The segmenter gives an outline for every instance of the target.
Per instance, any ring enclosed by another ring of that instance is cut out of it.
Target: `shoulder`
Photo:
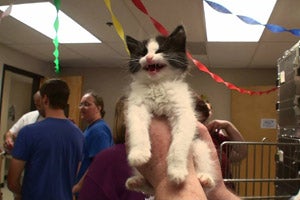
[[[96,155],[93,161],[93,162],[98,163],[102,163],[105,165],[109,164],[110,163],[123,162],[123,160],[126,160],[126,152],[125,145],[123,144],[117,144],[113,146],[103,150]]]
[[[110,131],[110,129],[108,125],[105,121],[105,120],[102,119],[98,121],[89,129],[94,130],[99,130],[103,131],[103,130],[111,132]]]
[[[39,114],[40,113],[36,110],[32,111],[29,112],[24,114],[22,117],[23,118],[37,117]]]

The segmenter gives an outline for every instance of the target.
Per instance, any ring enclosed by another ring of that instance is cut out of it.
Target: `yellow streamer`
[[[120,23],[114,14],[111,7],[111,1],[109,0],[104,0],[105,3],[111,15],[112,20],[113,24],[114,27],[117,32],[117,33],[122,40],[125,46],[125,48],[128,54],[130,54],[125,40],[125,36],[124,31],[121,24]]]

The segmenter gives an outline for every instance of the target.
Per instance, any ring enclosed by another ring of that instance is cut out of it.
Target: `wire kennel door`
[[[280,143],[258,142],[231,142],[222,142],[220,150],[225,150],[225,152],[229,152],[227,156],[230,159],[230,150],[236,145],[246,145],[247,147],[248,153],[246,158],[239,162],[231,163],[227,169],[225,169],[224,181],[229,182],[234,184],[235,193],[243,199],[288,199],[297,193],[300,188],[300,143]]]

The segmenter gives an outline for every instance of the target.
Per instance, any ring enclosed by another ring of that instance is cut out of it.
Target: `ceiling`
[[[246,43],[238,42],[227,43],[219,42],[207,42],[206,37],[203,6],[202,0],[153,0],[149,1],[143,0],[145,6],[152,17],[158,21],[170,32],[180,24],[184,25],[187,33],[188,47],[190,53],[201,62],[210,68],[276,68],[277,59],[283,55],[284,51],[293,46],[300,38],[287,32],[281,33],[274,33],[265,29],[259,42],[255,43],[251,42]],[[111,22],[111,16],[103,0],[61,0],[61,9],[68,15],[102,41],[102,44],[60,44],[59,49],[60,54],[59,58],[61,67],[124,67],[128,60],[128,55],[125,50],[123,42],[116,32],[113,26],[108,26],[106,22]],[[0,44],[16,50],[48,63],[52,64],[54,59],[53,53],[54,47],[51,39],[28,27],[13,18],[9,16],[2,19],[0,23]],[[125,34],[141,40],[158,34],[158,32],[154,27],[149,18],[139,10],[135,6],[130,0],[125,1],[115,0],[111,0],[111,4],[113,12],[120,22],[123,27]],[[282,26],[288,29],[300,28],[300,0],[277,0],[274,10],[268,23]],[[15,4],[27,2],[38,2],[35,0],[1,0],[0,5],[6,5],[12,2]]]

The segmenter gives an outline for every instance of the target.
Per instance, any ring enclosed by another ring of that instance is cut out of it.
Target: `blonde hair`
[[[125,120],[125,115],[124,113],[127,100],[127,97],[125,96],[121,96],[116,103],[115,107],[115,111],[113,129],[113,137],[115,144],[124,144],[125,142],[125,135],[126,131]]]

